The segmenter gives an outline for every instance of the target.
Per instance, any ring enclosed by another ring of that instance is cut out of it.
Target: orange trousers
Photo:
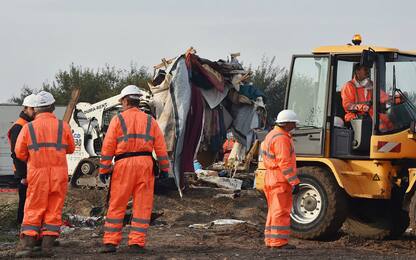
[[[278,182],[271,186],[265,186],[264,189],[267,201],[268,206],[268,210],[267,219],[265,227],[265,242],[266,246],[271,247],[279,247],[287,244],[290,234],[290,214],[292,206],[292,186],[287,182]]]
[[[42,236],[46,235],[53,236],[59,236],[60,227],[62,224],[62,211],[67,191],[68,179],[67,167],[49,167],[45,168],[33,169],[29,168],[27,178],[28,183],[27,196],[24,209],[24,217],[22,225],[22,234],[30,236]]]
[[[109,207],[104,228],[104,236],[103,240],[104,244],[111,244],[118,245],[122,239],[122,232],[124,215],[129,200],[133,196],[133,214],[131,224],[128,245],[134,245],[145,246],[147,230],[149,226],[153,205],[154,180],[153,169],[153,162],[151,157],[129,157],[116,162],[111,180],[111,186]]]

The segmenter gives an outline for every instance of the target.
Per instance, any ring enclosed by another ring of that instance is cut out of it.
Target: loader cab
[[[416,58],[414,54],[401,52],[397,49],[363,46],[345,45],[347,46],[326,46],[315,49],[313,55],[293,55],[288,85],[286,93],[285,108],[295,110],[300,120],[299,126],[293,134],[297,155],[307,157],[324,157],[354,159],[364,159],[372,157],[372,150],[371,141],[374,136],[392,135],[415,127],[416,115]],[[345,111],[342,100],[341,91],[345,84],[353,78],[354,66],[358,63],[365,63],[369,70],[369,74],[373,87],[371,91],[371,109],[367,115],[361,115],[349,122],[345,122]]]

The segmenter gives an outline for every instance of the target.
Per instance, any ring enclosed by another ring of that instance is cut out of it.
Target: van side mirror
[[[369,48],[368,50],[364,50],[362,51],[360,64],[369,68],[371,68],[373,67],[373,63],[376,61],[376,57],[377,57],[375,52],[373,49]]]

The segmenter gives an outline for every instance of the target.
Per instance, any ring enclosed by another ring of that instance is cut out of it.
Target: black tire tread
[[[410,226],[413,230],[416,230],[416,191],[412,196],[410,200],[409,210]]]
[[[392,214],[382,215],[377,215],[378,219],[373,218],[374,222],[372,223],[366,223],[354,216],[349,216],[345,222],[345,226],[346,232],[352,236],[368,239],[378,240],[389,239],[394,239],[399,237],[405,232],[409,225],[409,213],[401,209],[401,207],[396,205],[392,205],[396,206],[388,210],[387,212]],[[380,209],[384,212],[386,212],[385,209]],[[366,210],[372,210],[370,208]],[[399,203],[397,202],[391,202],[394,203]],[[414,203],[416,204],[416,199]]]
[[[312,232],[293,232],[293,236],[303,239],[325,239],[333,237],[336,234],[343,224],[347,216],[348,211],[346,194],[339,186],[332,174],[322,167],[314,166],[306,166],[298,168],[298,174],[301,178],[302,175],[308,175],[318,180],[324,188],[327,194],[328,200],[329,201],[325,216],[319,225]]]
[[[375,240],[380,240],[384,239],[390,235],[390,230],[389,230],[384,227],[380,227],[372,225],[368,225],[354,218],[352,218],[348,217],[345,222],[345,228],[348,234],[354,237],[358,237],[363,238]]]

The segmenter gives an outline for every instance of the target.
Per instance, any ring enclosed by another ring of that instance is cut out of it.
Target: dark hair
[[[129,96],[124,97],[126,98],[127,104],[131,106],[138,107],[140,106],[140,99],[132,98]]]
[[[369,68],[367,66],[363,65],[360,63],[356,63],[355,65],[354,63],[353,71],[355,72],[360,69],[364,67],[367,68]]]

